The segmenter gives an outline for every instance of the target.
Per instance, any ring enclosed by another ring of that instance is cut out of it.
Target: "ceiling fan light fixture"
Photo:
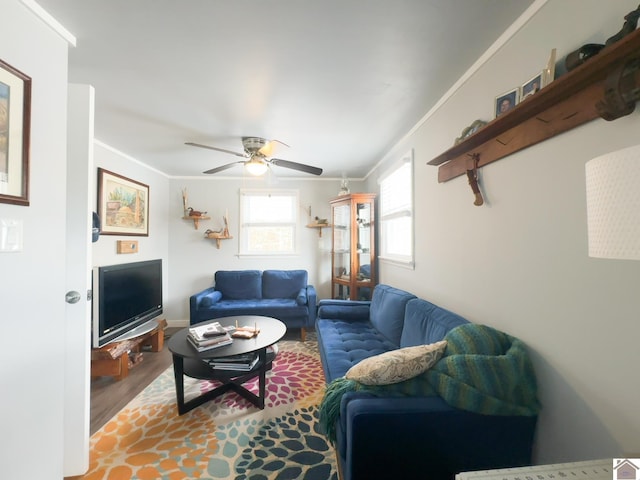
[[[260,176],[264,174],[268,170],[268,166],[262,159],[256,158],[254,155],[249,161],[245,163],[245,167],[250,174],[256,176]]]

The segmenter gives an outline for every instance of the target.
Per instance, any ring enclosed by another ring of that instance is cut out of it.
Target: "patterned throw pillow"
[[[443,340],[432,344],[407,347],[383,353],[363,360],[349,369],[344,377],[366,385],[387,385],[401,382],[414,377],[424,372],[433,366],[443,355],[447,342]]]

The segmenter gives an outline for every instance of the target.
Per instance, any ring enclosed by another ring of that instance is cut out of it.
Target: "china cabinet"
[[[376,194],[370,193],[355,193],[340,196],[331,200],[332,248],[331,252],[332,264],[332,298],[337,299],[364,300],[370,300],[373,288],[377,282],[377,274],[375,250],[375,202]]]

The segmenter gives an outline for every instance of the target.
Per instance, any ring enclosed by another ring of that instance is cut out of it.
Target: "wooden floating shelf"
[[[183,219],[188,220],[192,220],[194,224],[196,231],[199,227],[199,221],[202,220],[208,220],[212,217],[201,215],[203,216],[184,216]]]
[[[205,234],[205,238],[212,239],[216,240],[216,245],[219,250],[221,245],[221,240],[230,239],[234,238],[233,237],[229,235],[225,235],[222,233],[213,232],[211,233],[207,233]]]
[[[326,223],[324,224],[312,223],[305,226],[308,228],[313,228],[318,229],[319,238],[320,237],[322,237],[322,229],[325,228],[331,228],[331,225]]]
[[[477,168],[495,161],[602,116],[601,103],[606,100],[607,87],[612,75],[622,68],[629,62],[640,58],[640,29],[627,35],[620,40],[606,47],[583,64],[554,81],[504,114],[492,121],[464,140],[428,162],[428,165],[439,166],[438,181],[442,183],[466,173],[469,168],[469,158],[478,158]],[[636,71],[632,75],[636,90],[640,84],[640,72]],[[617,115],[622,116],[631,112]]]

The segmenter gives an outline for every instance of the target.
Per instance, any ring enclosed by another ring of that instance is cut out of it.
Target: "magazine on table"
[[[254,368],[259,360],[259,356],[256,351],[253,353],[227,357],[222,357],[206,360],[209,366],[215,369],[222,370],[227,370],[248,371]]]
[[[214,322],[203,325],[196,325],[189,328],[189,335],[195,340],[199,342],[203,342],[216,339],[220,337],[228,336],[229,334],[225,328],[221,326],[219,322]]]
[[[211,349],[231,344],[233,340],[227,331],[222,334],[217,334],[213,336],[202,336],[197,333],[192,333],[191,328],[187,335],[187,339],[191,345],[200,352]]]

